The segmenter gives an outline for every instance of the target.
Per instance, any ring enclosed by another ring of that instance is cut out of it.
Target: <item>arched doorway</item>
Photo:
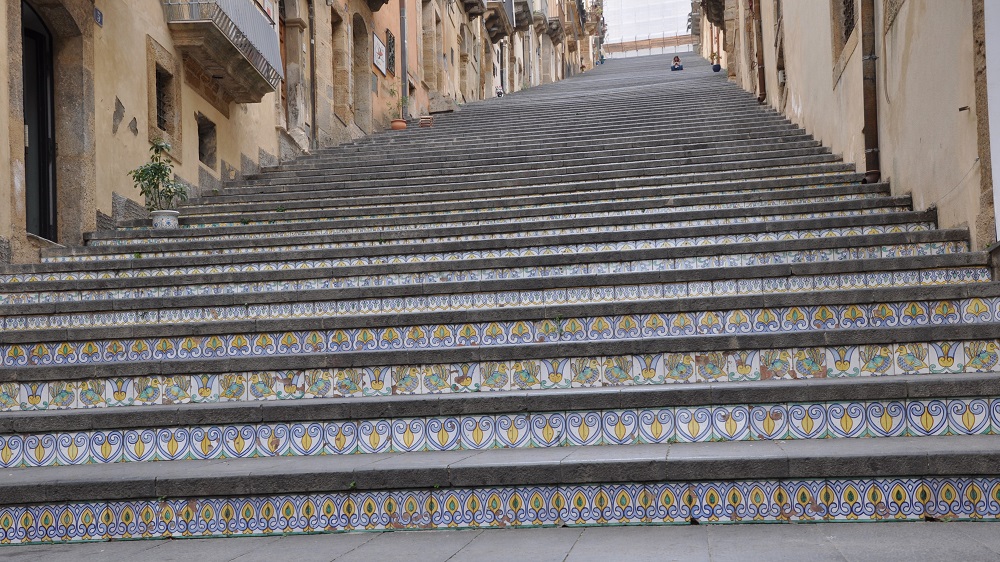
[[[31,6],[22,1],[22,60],[23,96],[25,127],[25,188],[26,228],[27,232],[53,241],[57,240],[57,223],[55,160],[55,123],[53,49],[53,36],[38,14]]]
[[[353,104],[354,122],[363,132],[368,133],[372,132],[372,114],[371,99],[372,79],[371,62],[372,58],[368,32],[366,24],[360,14],[355,14],[352,21],[353,35]]]

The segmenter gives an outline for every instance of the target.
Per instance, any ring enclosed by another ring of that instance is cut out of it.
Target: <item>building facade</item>
[[[828,0],[805,2],[785,0],[705,0],[700,3],[700,53],[707,58],[717,53],[730,79],[801,126],[868,175],[869,180],[890,181],[894,193],[912,195],[915,209],[936,208],[941,227],[969,228],[975,248],[986,248],[995,242],[997,229],[993,201],[993,174],[990,164],[989,108],[986,61],[1000,59],[1000,53],[986,52],[987,23],[1000,14],[987,15],[983,0]],[[1000,87],[999,75],[992,88]]]
[[[0,111],[8,116],[8,127],[0,129],[0,174],[9,179],[0,185],[0,263],[38,261],[38,249],[54,244],[80,244],[86,232],[113,227],[115,221],[146,213],[127,173],[147,160],[151,141],[166,140],[177,178],[189,184],[193,198],[221,189],[222,183],[314,150],[347,142],[386,128],[392,118],[456,110],[461,104],[560,79],[564,76],[560,13],[550,14],[543,0],[8,0],[0,18],[8,32],[0,37],[0,76],[9,87],[0,92]]]

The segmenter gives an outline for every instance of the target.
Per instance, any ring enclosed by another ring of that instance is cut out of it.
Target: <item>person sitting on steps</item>
[[[680,56],[675,56],[673,59],[671,67],[671,71],[678,71],[683,70],[683,66],[679,57]]]

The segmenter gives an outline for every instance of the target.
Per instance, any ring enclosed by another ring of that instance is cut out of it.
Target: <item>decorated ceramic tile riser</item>
[[[700,335],[801,333],[839,329],[887,328],[901,326],[950,326],[988,324],[1000,320],[1000,297],[938,301],[923,301],[742,309],[715,311],[660,313],[556,319],[376,327],[287,332],[237,333],[220,335],[86,340],[21,344],[0,344],[0,366],[11,367],[90,364],[110,364],[144,361],[281,356],[358,351],[418,349],[447,349],[470,346],[487,347],[564,342],[626,341],[643,338],[670,338]],[[498,295],[495,306],[518,306],[517,294]],[[328,311],[329,315],[355,313],[338,303],[338,309]]]
[[[719,254],[710,256],[588,263],[566,265],[435,271],[429,272],[379,274],[362,276],[326,277],[313,279],[199,284],[173,284],[149,287],[6,293],[0,293],[0,305],[90,301],[275,292],[294,292],[376,286],[424,285],[446,282],[452,282],[664,271],[779,264],[811,263],[847,259],[869,259],[954,254],[968,251],[966,242],[946,242],[940,243],[897,244],[881,246],[753,253],[749,254]],[[919,270],[893,272],[893,282],[899,284],[944,284],[952,277],[946,273],[919,278]],[[952,268],[962,273],[961,282],[981,282],[983,268]],[[815,290],[832,289],[840,284],[826,284],[827,276],[809,277],[803,275],[800,279],[811,279]],[[741,242],[740,237],[732,237],[733,242]]]
[[[152,237],[137,239],[120,238],[91,240],[87,245],[99,247],[107,247],[142,244],[159,244],[176,242],[180,240],[191,241],[222,241],[272,239],[299,236],[325,236],[379,232],[395,232],[403,230],[412,230],[412,225],[379,225],[370,227],[314,228],[298,230],[260,233],[220,234],[198,236],[170,237]],[[816,197],[805,199],[782,199],[778,200],[737,202],[714,205],[678,205],[685,196],[680,196],[670,199],[674,204],[669,207],[659,207],[647,209],[635,209],[627,212],[629,216],[681,212],[723,208],[746,209],[788,204],[848,201],[870,199],[885,196],[877,193],[867,193],[836,196]],[[484,224],[514,224],[523,223],[531,226],[532,232],[537,230],[537,217],[511,217],[487,221],[457,221],[447,223],[451,227],[480,226]],[[624,215],[624,212],[601,212],[567,213],[556,218],[560,219],[582,219]],[[208,208],[202,205],[197,208],[204,211]],[[555,232],[553,229],[541,232]]]
[[[996,520],[1000,514],[1000,479],[992,477],[944,477],[940,478],[902,478],[636,483],[371,491],[214,498],[178,498],[0,507],[0,544],[181,537],[242,536],[367,530],[371,531],[647,524],[689,524],[694,520],[705,523],[923,520],[927,517],[954,520]]]
[[[398,254],[394,255],[346,257],[309,260],[270,261],[230,264],[190,265],[156,268],[143,268],[13,274],[0,274],[0,282],[19,282],[168,277],[182,275],[276,271],[286,269],[308,269],[437,261],[449,261],[545,255],[588,253],[603,251],[622,251],[740,243],[749,243],[820,238],[839,238],[849,236],[928,231],[934,228],[932,223],[912,223],[850,227],[726,235],[710,235],[686,238],[674,238],[594,244],[578,244],[478,250],[424,254]],[[946,253],[950,243],[931,243],[929,247],[930,255]],[[857,249],[841,248],[838,255],[849,255],[856,253]],[[270,250],[276,253],[285,251],[283,247],[275,247]]]
[[[985,267],[920,270],[860,274],[803,276],[678,283],[581,287],[541,290],[443,294],[414,297],[398,297],[231,306],[215,306],[191,308],[155,308],[113,312],[107,311],[3,317],[0,327],[11,330],[143,325],[168,325],[221,321],[308,318],[324,318],[339,315],[367,315],[496,309],[517,306],[547,306],[612,302],[639,302],[692,297],[750,295],[848,289],[929,286],[939,285],[942,278],[967,283],[988,282],[992,279],[990,269]]]
[[[434,244],[475,240],[505,240],[512,236],[507,233],[494,234],[476,234],[442,237],[415,238],[298,244],[278,247],[249,245],[236,247],[215,248],[204,250],[187,250],[71,255],[43,257],[43,263],[92,262],[117,260],[240,254],[240,255],[265,253],[393,246],[403,246],[415,244]],[[602,232],[613,232],[731,225],[754,224],[761,220],[756,216],[741,216],[639,224],[635,225],[619,225],[604,227],[586,227],[574,229],[558,229],[557,235]],[[831,218],[852,216],[888,214],[908,211],[906,207],[882,207],[871,209],[774,215],[767,217],[774,221]]]
[[[772,179],[786,178],[810,179],[809,185],[820,188],[846,184],[849,182],[837,181],[829,183],[816,183],[816,180],[827,177],[844,176],[843,172],[819,172],[806,174],[755,175],[752,181],[764,181]],[[693,181],[676,181],[666,184],[656,181],[643,185],[627,188],[617,185],[613,186],[616,191],[624,189],[643,189],[669,187],[678,187],[694,185],[704,185],[705,179],[704,174],[679,174],[674,177],[689,176]],[[192,229],[264,224],[273,224],[274,220],[258,221],[247,221],[242,220],[224,221],[186,225],[182,224],[181,227]],[[313,218],[311,219],[285,219],[280,222],[287,224],[298,224],[305,223],[314,224],[327,221],[334,222],[340,218],[319,219]],[[123,231],[136,230],[151,230],[148,226],[122,228]],[[391,215],[369,215],[374,218],[386,217]],[[770,169],[779,171],[780,167],[775,167]],[[747,188],[746,192],[756,191]],[[310,193],[307,189],[305,193]]]
[[[1000,435],[1000,397],[949,398],[945,399],[733,405],[448,416],[208,426],[193,426],[0,435],[0,468],[182,460],[328,455],[392,452],[472,450],[655,443],[848,438],[948,435]]]
[[[427,394],[635,385],[904,375],[933,373],[1000,372],[997,340],[941,341],[923,343],[729,351],[503,361],[424,365],[374,366],[353,368],[127,377],[66,381],[0,382],[0,411],[25,411],[104,407],[164,405],[242,401]],[[773,428],[762,434],[776,437]],[[784,414],[771,422],[789,419]]]
[[[320,228],[310,228],[272,232],[248,232],[236,234],[218,234],[194,236],[184,236],[183,240],[213,241],[269,239],[300,236],[328,236],[332,235],[366,233],[374,231],[383,232],[390,232],[413,229],[412,225],[388,224],[362,227]],[[177,242],[177,237],[145,237],[140,239],[122,238],[94,239],[87,242],[91,246],[114,246],[144,244],[159,244]],[[486,224],[508,224],[521,221],[530,222],[535,218],[523,218],[510,217],[486,221],[461,221],[448,223],[451,227],[478,226]],[[829,197],[825,200],[836,201],[874,198],[884,196],[877,193],[866,193]],[[749,193],[778,193],[789,188],[758,190],[754,189],[719,192],[729,195]],[[654,212],[662,212],[677,209],[677,205],[666,209],[635,209],[628,214],[648,214]],[[572,218],[589,218],[599,216],[609,216],[605,213],[577,213]],[[675,203],[690,197],[700,197],[700,195],[679,195],[672,198]],[[717,205],[699,205],[684,207],[713,208],[721,208]],[[200,203],[198,209],[206,209],[211,207]],[[122,231],[142,230],[129,228]],[[832,186],[818,186],[819,189]],[[748,202],[743,205],[752,204]]]

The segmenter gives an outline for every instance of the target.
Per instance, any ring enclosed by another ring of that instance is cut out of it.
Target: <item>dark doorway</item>
[[[56,222],[55,144],[53,77],[52,35],[36,12],[26,3],[22,2],[23,77],[25,132],[25,176],[26,228],[28,232],[53,241],[57,239]]]

